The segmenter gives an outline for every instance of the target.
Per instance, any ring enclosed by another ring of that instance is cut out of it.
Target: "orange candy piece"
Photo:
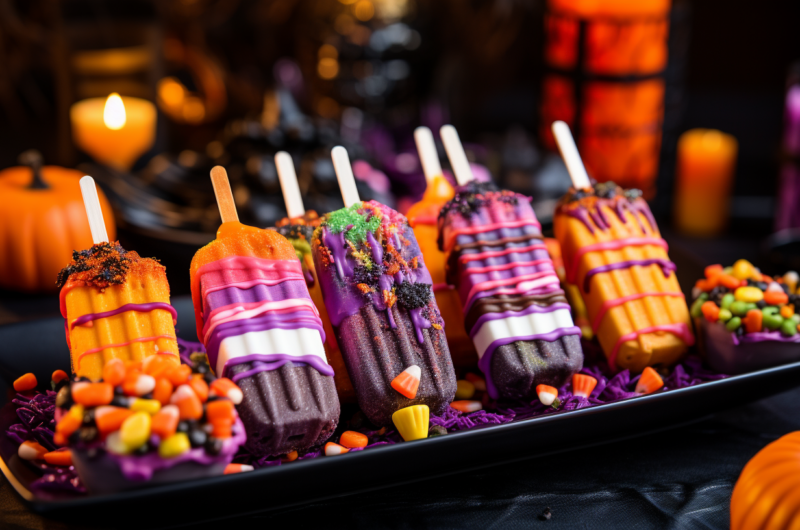
[[[739,287],[747,284],[746,280],[740,280],[734,276],[722,273],[717,276],[719,283],[730,290],[734,290]]]
[[[299,455],[297,451],[296,450],[288,453],[283,457],[281,459],[282,462],[292,462],[298,459]]]
[[[18,392],[24,392],[29,391],[35,389],[38,383],[36,377],[33,373],[26,373],[14,381],[13,386],[14,390]]]
[[[197,374],[191,378],[188,384],[194,391],[200,400],[200,401],[204,403],[207,401],[209,393],[209,387],[202,375]]]
[[[109,404],[113,400],[114,394],[114,387],[110,384],[103,381],[98,383],[77,383],[72,385],[71,395],[74,402],[89,407],[95,407]]]
[[[192,373],[191,369],[188,365],[182,364],[181,365],[175,366],[166,371],[164,375],[168,378],[171,383],[176,387],[188,382]]]
[[[51,465],[62,466],[70,466],[73,464],[72,459],[72,455],[70,449],[63,448],[44,454],[44,459],[47,463]]]
[[[701,305],[701,309],[703,314],[707,321],[714,323],[718,321],[719,317],[720,308],[712,301],[706,301]]]
[[[158,378],[164,376],[168,370],[172,369],[175,365],[174,361],[167,358],[169,356],[155,354],[157,355],[151,355],[144,359],[142,366],[144,373],[153,377]]]
[[[99,432],[104,436],[120,429],[123,422],[134,413],[132,410],[123,407],[109,406],[103,406],[95,409],[95,422]]]
[[[664,387],[663,378],[651,367],[646,367],[643,371],[641,376],[635,388],[635,392],[643,395],[652,393]]]
[[[176,432],[180,417],[180,410],[174,405],[167,405],[152,417],[151,424],[151,432],[158,436],[160,439],[164,440],[172,436]]]
[[[412,399],[416,396],[420,382],[421,372],[420,366],[413,365],[408,367],[391,381],[391,387],[405,397]]]
[[[573,395],[588,398],[591,394],[597,384],[597,379],[588,375],[579,373],[573,375],[572,383],[573,387]]]
[[[705,268],[704,273],[706,278],[711,279],[716,277],[723,273],[723,266],[720,264],[713,264],[715,265],[710,265]]]
[[[211,394],[220,397],[225,397],[231,400],[235,404],[240,404],[243,399],[243,395],[241,390],[233,381],[228,378],[222,377],[224,378],[219,378],[211,382],[210,389]]]
[[[785,318],[786,319],[791,318],[795,313],[795,309],[793,304],[788,304],[781,307],[780,312],[781,316]]]
[[[122,384],[126,375],[126,367],[124,362],[121,359],[115,358],[110,360],[104,365],[102,374],[104,382],[108,383],[115,387]]]
[[[153,399],[157,400],[163,405],[168,405],[174,388],[171,382],[165,377],[156,378],[156,385],[153,391]]]
[[[57,432],[56,432],[53,437],[54,444],[60,447],[63,446],[67,445],[67,438],[64,434]]]
[[[217,400],[210,403],[209,402],[206,408],[206,415],[210,422],[219,419],[234,419],[234,407],[232,402],[228,400]]]
[[[65,438],[67,438],[81,426],[83,419],[83,407],[79,405],[73,405],[69,412],[63,416],[56,426],[56,432],[60,434]]]
[[[185,420],[196,420],[201,418],[203,414],[203,405],[194,391],[189,385],[183,384],[177,388],[171,398],[171,403],[178,407],[180,414],[180,419]]]
[[[772,305],[776,306],[788,303],[789,299],[787,294],[781,290],[782,291],[764,291],[764,300],[767,305]]]
[[[748,333],[754,333],[762,331],[763,327],[763,315],[761,311],[757,309],[752,309],[747,312],[745,317],[742,320]]]
[[[340,436],[339,444],[347,448],[362,448],[368,446],[368,437],[361,433],[354,431],[346,431]]]
[[[58,369],[54,371],[51,377],[51,381],[55,383],[58,383],[68,378],[69,377],[67,373],[63,370]]]

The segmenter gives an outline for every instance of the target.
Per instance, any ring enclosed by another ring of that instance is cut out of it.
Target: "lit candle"
[[[677,184],[675,203],[675,224],[680,231],[689,235],[704,237],[716,235],[724,229],[728,218],[729,200],[737,156],[738,144],[734,137],[716,130],[702,129],[694,129],[684,133],[678,141]]]
[[[140,156],[152,146],[155,138],[156,124],[156,112],[154,104],[144,99],[129,97],[122,97],[113,92],[106,98],[91,98],[75,103],[70,109],[73,137],[76,144],[96,161],[121,170],[128,170]]]

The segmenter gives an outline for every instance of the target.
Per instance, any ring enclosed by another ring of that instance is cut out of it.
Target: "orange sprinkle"
[[[720,264],[713,264],[715,265],[710,265],[705,268],[704,272],[706,278],[710,279],[715,277],[723,273],[723,266]]]
[[[67,373],[63,370],[58,369],[54,371],[51,377],[51,381],[55,383],[58,383],[68,378],[69,377]]]
[[[72,466],[72,455],[70,450],[66,448],[62,448],[45,454],[43,459],[49,464],[59,466]]]
[[[171,382],[165,377],[156,378],[156,385],[153,391],[153,398],[160,402],[163,406],[169,403],[174,388]]]
[[[289,453],[288,453],[282,458],[281,459],[282,462],[292,462],[296,460],[299,456],[298,452],[296,450]]]
[[[339,444],[347,448],[362,448],[367,446],[368,442],[368,437],[361,433],[354,431],[346,431],[340,436]]]
[[[114,394],[114,387],[110,384],[103,381],[98,383],[89,383],[82,385],[77,384],[73,386],[71,394],[74,402],[89,407],[95,407],[109,404],[113,400]]]
[[[189,380],[189,385],[194,391],[197,395],[201,402],[205,403],[207,401],[209,393],[209,387],[201,374],[196,374]]]
[[[190,377],[192,372],[190,366],[183,364],[178,366],[174,366],[165,372],[165,375],[174,386],[178,386],[187,382]]]
[[[782,316],[787,319],[792,317],[795,313],[795,309],[793,304],[788,304],[781,307],[780,312],[781,316]]]
[[[788,303],[788,295],[782,291],[764,291],[764,300],[768,305],[772,305],[776,306]]]
[[[108,361],[103,368],[103,380],[115,387],[121,385],[123,382],[125,377],[126,371],[125,363],[120,359],[116,358]]]
[[[752,333],[761,332],[763,325],[763,313],[757,309],[753,309],[748,311],[743,321],[745,328],[748,333]]]
[[[14,381],[13,386],[14,390],[18,392],[24,392],[32,390],[36,388],[38,383],[36,377],[33,373],[26,373]]]
[[[701,309],[703,314],[707,321],[713,323],[718,321],[719,317],[720,308],[712,301],[707,301],[702,304]]]

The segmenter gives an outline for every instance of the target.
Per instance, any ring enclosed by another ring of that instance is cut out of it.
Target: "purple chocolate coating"
[[[788,363],[800,361],[800,334],[790,337],[783,336],[778,332],[747,334],[737,339],[722,323],[711,323],[703,318],[697,318],[694,323],[698,332],[699,345],[707,364],[716,371],[727,374],[734,375],[763,369]],[[759,335],[759,340],[753,340],[747,335]]]
[[[497,347],[490,358],[491,378],[496,394],[505,398],[518,399],[531,399],[536,397],[536,385],[542,384],[559,387],[566,383],[572,375],[582,369],[584,357],[580,342],[580,334],[575,335],[566,335],[552,341],[543,340],[517,341]]]
[[[356,389],[359,406],[372,423],[378,426],[392,425],[391,415],[396,411],[409,406],[421,404],[428,405],[432,414],[440,414],[454,398],[456,389],[456,379],[443,330],[429,328],[421,331],[424,341],[420,343],[408,311],[395,305],[391,309],[397,328],[391,329],[385,310],[379,311],[371,304],[366,304],[355,314],[346,318],[335,330],[350,377]],[[406,398],[390,386],[391,381],[412,364],[422,369],[420,384],[415,399]]]
[[[246,448],[251,454],[262,456],[285,454],[294,450],[302,451],[326,441],[333,433],[337,425],[340,412],[340,405],[332,377],[320,374],[314,367],[287,362],[275,370],[260,371],[237,381],[245,399],[236,407],[247,432]],[[232,376],[259,368],[256,362],[247,362],[230,367],[229,372]]]

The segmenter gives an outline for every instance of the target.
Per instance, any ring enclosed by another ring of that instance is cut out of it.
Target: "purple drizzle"
[[[154,303],[134,304],[135,303],[126,304],[114,310],[98,313],[94,313],[83,315],[73,320],[70,326],[70,330],[77,326],[81,326],[89,322],[99,319],[111,317],[128,311],[143,312],[148,312],[159,309],[166,310],[172,315],[173,323],[177,322],[177,311],[169,304],[162,302],[152,302]]]
[[[584,292],[589,293],[590,289],[590,280],[594,275],[615,270],[626,269],[635,266],[645,266],[656,265],[660,266],[665,277],[669,277],[671,273],[676,269],[676,265],[672,262],[664,258],[652,258],[643,260],[632,260],[622,261],[610,264],[603,265],[592,269],[587,272],[585,277],[583,286]]]
[[[231,376],[231,379],[235,382],[263,371],[268,371],[277,369],[287,363],[292,363],[300,365],[307,364],[314,368],[323,375],[330,376],[334,375],[333,369],[324,361],[320,357],[313,355],[295,356],[281,353],[275,354],[256,354],[258,353],[235,358],[236,364],[253,363],[253,369]],[[225,365],[223,377],[229,377],[228,370],[229,365]]]

